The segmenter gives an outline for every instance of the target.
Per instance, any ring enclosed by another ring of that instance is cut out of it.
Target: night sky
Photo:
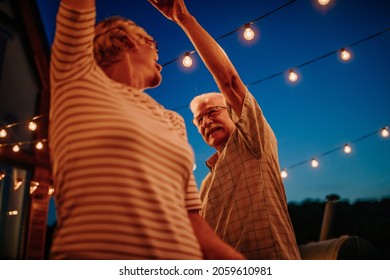
[[[250,0],[232,1],[186,0],[188,9],[214,38],[218,38],[262,17],[251,26],[256,32],[255,40],[243,41],[242,30],[233,33],[217,41],[232,61],[250,92],[255,96],[278,139],[280,167],[287,169],[288,177],[284,179],[288,202],[301,202],[307,199],[325,199],[326,194],[337,193],[342,198],[352,202],[358,199],[379,199],[390,196],[390,138],[384,138],[375,132],[390,124],[390,0],[358,0],[350,1],[332,0],[328,6],[321,8],[312,0],[278,0],[268,1]],[[159,63],[165,65],[162,72],[163,80],[160,87],[146,91],[166,108],[175,110],[185,118],[189,140],[195,152],[197,168],[194,172],[199,186],[208,170],[204,163],[214,152],[213,148],[207,146],[191,122],[192,116],[188,106],[193,96],[206,92],[219,90],[197,54],[192,55],[195,64],[190,68],[184,68],[179,60],[167,63],[194,49],[182,30],[174,23],[166,19],[145,0],[131,1],[117,1],[97,0],[97,10],[98,20],[113,15],[121,15],[133,20],[157,40],[159,51]],[[58,0],[38,0],[49,43],[53,41]],[[286,79],[289,68],[295,69],[301,77],[294,85]],[[337,49],[348,48],[353,56],[348,62],[341,61]],[[349,142],[353,151],[346,155],[341,148]],[[310,162],[314,156],[320,162],[317,168],[311,167]]]

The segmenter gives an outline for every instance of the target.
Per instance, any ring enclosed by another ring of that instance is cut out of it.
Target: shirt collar
[[[219,156],[218,152],[214,154],[208,159],[207,159],[206,163],[207,167],[210,169],[211,173],[213,169],[217,162],[219,158]]]

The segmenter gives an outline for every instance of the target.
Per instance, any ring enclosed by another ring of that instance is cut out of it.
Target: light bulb
[[[347,155],[348,154],[352,152],[352,149],[347,143],[344,147],[344,151]]]
[[[344,49],[341,49],[340,54],[340,56],[343,61],[347,61],[350,60],[351,56],[351,53],[348,51]]]
[[[192,66],[193,61],[192,60],[192,59],[188,53],[187,53],[183,59],[182,62],[183,66],[187,67],[187,68]]]
[[[387,127],[383,127],[385,128],[382,128],[381,132],[381,136],[385,138],[389,137],[389,131]]]
[[[289,74],[288,79],[292,82],[296,82],[298,79],[298,74],[291,69]]]
[[[49,186],[48,193],[49,197],[50,196],[54,193],[54,189],[55,190],[53,186]]]
[[[33,181],[31,181],[30,186],[30,194],[33,194],[38,187],[39,186],[39,182]]]
[[[319,166],[319,162],[315,159],[313,158],[311,162],[311,166],[315,168],[317,168]]]
[[[43,148],[43,144],[40,140],[39,142],[37,142],[35,146],[37,148],[35,149],[42,150]]]
[[[328,4],[330,1],[331,0],[318,0],[318,2],[319,4],[324,6]]]
[[[254,39],[255,34],[253,30],[249,27],[249,24],[245,29],[244,34],[245,35],[243,35],[245,39],[249,41]]]
[[[37,128],[37,124],[35,122],[31,121],[30,121],[28,125],[29,130],[31,131],[35,131]]]
[[[16,178],[14,182],[14,190],[18,190],[23,183],[23,180],[19,178]]]
[[[5,138],[7,135],[7,131],[5,129],[1,129],[0,132],[0,138]]]
[[[12,210],[14,211],[10,211],[9,210],[8,215],[13,216],[14,216],[18,215],[18,211],[16,210]]]
[[[13,152],[19,152],[20,150],[19,144],[18,146],[17,144],[12,147]]]
[[[281,174],[282,179],[283,178],[287,178],[288,176],[288,174],[286,170],[284,169],[282,169]]]
[[[193,165],[193,170],[194,172],[197,168],[197,166],[195,162]]]
[[[0,182],[5,176],[5,172],[1,171],[0,174]]]

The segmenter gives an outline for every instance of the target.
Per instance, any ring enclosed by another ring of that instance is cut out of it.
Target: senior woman
[[[219,239],[204,220],[198,214],[201,204],[192,171],[193,153],[187,141],[183,119],[176,113],[166,110],[143,90],[160,85],[162,68],[157,62],[158,57],[155,40],[132,21],[119,17],[108,18],[95,26],[96,14],[94,0],[62,0],[57,15],[56,32],[51,55],[51,74],[50,149],[54,183],[57,214],[57,226],[51,249],[51,259],[238,259],[243,257]]]

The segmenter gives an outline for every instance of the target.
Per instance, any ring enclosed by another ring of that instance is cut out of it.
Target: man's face
[[[200,102],[194,110],[194,123],[198,129],[202,136],[204,140],[209,146],[213,147],[218,150],[225,144],[236,127],[226,111],[226,107],[221,98],[217,96],[212,96],[207,98]]]

